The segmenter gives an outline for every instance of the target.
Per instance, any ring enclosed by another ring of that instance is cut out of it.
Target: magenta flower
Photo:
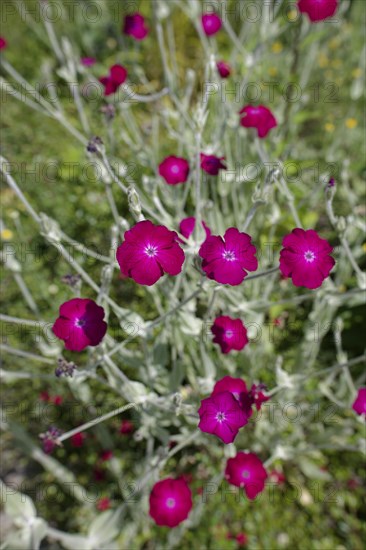
[[[243,532],[241,532],[236,535],[231,534],[233,533],[228,533],[226,538],[229,540],[235,540],[239,548],[247,545],[248,541],[248,536]]]
[[[241,350],[248,344],[247,331],[244,325],[240,319],[233,319],[227,316],[221,316],[216,318],[212,327],[211,326],[211,331],[214,335],[213,342],[219,344],[222,353],[226,354],[233,350]]]
[[[362,387],[358,391],[357,397],[352,406],[352,408],[358,415],[362,415],[362,414],[366,415],[366,387]]]
[[[111,500],[107,497],[101,497],[97,502],[96,506],[99,511],[105,511],[110,509],[111,507]]]
[[[253,453],[240,452],[233,458],[228,459],[225,471],[225,476],[228,482],[233,485],[239,487],[244,487],[247,497],[252,500],[261,492],[263,491],[268,475],[260,459]]]
[[[104,449],[106,450],[101,451],[100,456],[100,458],[102,462],[106,462],[112,459],[113,457],[113,451],[108,449]]]
[[[6,48],[7,46],[7,42],[5,38],[1,37],[0,38],[0,50],[2,50]]]
[[[282,471],[274,469],[269,473],[269,478],[271,482],[276,483],[276,484],[281,486],[282,484],[283,486],[286,481],[286,478]]]
[[[84,432],[79,432],[75,434],[70,438],[70,439],[72,446],[78,448],[82,447],[87,436],[86,435]]]
[[[318,22],[333,16],[336,12],[338,5],[338,0],[298,0],[298,8],[301,13],[306,13],[308,16],[311,22]]]
[[[157,525],[171,527],[175,527],[187,518],[192,508],[192,493],[185,480],[182,478],[175,479],[171,478],[167,478],[158,482],[153,487],[149,499],[150,508],[149,513]]]
[[[321,286],[323,280],[329,276],[331,270],[335,264],[334,258],[329,255],[333,249],[325,239],[321,239],[314,230],[304,230],[296,227],[292,232],[284,237],[282,243],[284,248],[280,252],[280,271],[286,277],[292,277],[292,281],[295,286],[303,286],[310,289],[315,289]]]
[[[257,385],[253,384],[249,392],[244,392],[240,394],[240,402],[242,407],[246,414],[251,418],[253,411],[252,407],[255,406],[258,412],[261,408],[262,404],[270,399],[270,397],[265,395],[262,390],[266,390],[266,385],[262,384]]]
[[[105,313],[103,308],[99,306],[92,300],[88,299],[74,298],[62,304],[59,310],[60,315],[55,322],[52,328],[55,335],[60,339],[64,340],[66,349],[79,352],[90,346],[96,346],[101,342],[107,331],[107,323],[103,320]]]
[[[332,176],[329,180],[328,184],[326,185],[330,188],[335,186],[335,180]]]
[[[209,36],[216,34],[221,28],[222,26],[222,21],[220,17],[216,14],[214,13],[210,13],[212,14],[203,14],[201,20],[203,29],[206,35]]]
[[[229,376],[225,376],[215,384],[213,391],[211,395],[212,396],[225,391],[231,392],[238,401],[242,392],[247,392],[247,388],[245,383],[242,379],[236,378]]]
[[[56,447],[61,447],[62,443],[59,441],[59,437],[62,435],[62,431],[55,427],[51,425],[46,432],[39,435],[39,437],[41,440],[44,453],[51,454]]]
[[[166,183],[171,185],[175,185],[186,182],[188,177],[189,171],[190,170],[188,161],[186,159],[174,156],[169,156],[163,160],[159,166],[159,174],[165,179]]]
[[[201,169],[207,173],[211,175],[218,176],[219,170],[223,169],[225,170],[227,169],[226,165],[221,162],[226,157],[219,157],[212,155],[207,155],[202,153],[200,154],[201,164]]]
[[[107,96],[112,94],[116,92],[120,86],[124,83],[127,77],[127,70],[122,66],[118,64],[114,64],[110,69],[109,74],[110,75],[99,78],[99,82],[104,86],[104,95]]]
[[[256,248],[251,242],[251,238],[248,234],[240,232],[238,229],[232,227],[226,230],[224,237],[211,235],[200,247],[199,254],[202,259],[202,269],[206,273],[207,277],[223,284],[228,284],[234,286],[240,284],[248,274],[247,271],[255,271],[259,265],[256,256]]]
[[[239,547],[242,546],[246,546],[248,541],[248,536],[243,532],[241,532],[236,535],[235,539]]]
[[[218,61],[216,64],[216,66],[220,76],[225,79],[229,77],[231,73],[231,68],[229,64],[224,61]]]
[[[245,116],[242,117],[240,121],[241,126],[248,128],[257,128],[258,138],[265,138],[271,129],[277,126],[277,121],[271,111],[266,107],[262,105],[257,106],[247,105],[240,110],[239,114],[245,113]]]
[[[224,392],[213,395],[201,401],[201,405],[198,411],[200,417],[200,421],[197,427],[203,432],[213,434],[222,440],[226,444],[233,442],[240,428],[244,426],[249,420],[243,411],[239,403],[230,391],[224,391]]]
[[[179,229],[180,233],[187,239],[191,236],[194,231],[195,225],[196,220],[195,217],[189,217],[184,219],[180,222]],[[202,222],[201,222],[206,234],[206,237],[208,237],[212,234],[210,229],[202,219]]]
[[[164,274],[164,272],[174,276],[181,272],[185,256],[183,251],[177,242],[177,236],[176,232],[168,230],[165,226],[155,225],[150,220],[145,220],[138,223],[129,230],[125,232],[123,243],[117,248],[117,258],[122,274],[133,279],[138,284],[150,286],[157,282]]]
[[[96,62],[96,58],[92,57],[84,57],[80,59],[82,60],[81,61],[82,65],[88,67],[93,66]]]
[[[122,420],[119,430],[119,433],[123,435],[127,435],[133,432],[134,430],[134,425],[132,421],[128,420]]]
[[[143,16],[139,13],[135,13],[130,15],[126,15],[125,17],[123,30],[124,34],[128,35],[139,41],[143,40],[147,35],[149,31],[145,24],[145,20]]]

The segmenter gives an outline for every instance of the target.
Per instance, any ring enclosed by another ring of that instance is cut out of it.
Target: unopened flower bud
[[[81,287],[81,276],[78,274],[68,274],[61,277],[61,281],[69,286],[74,290],[79,291]]]
[[[112,104],[106,104],[108,105],[103,105],[100,110],[104,115],[106,120],[107,121],[111,121],[115,117],[116,111],[115,106]]]
[[[128,199],[129,207],[130,211],[136,220],[139,221],[143,219],[141,211],[141,205],[138,193],[137,193],[135,188],[133,186],[129,186],[128,189]]]
[[[346,221],[344,217],[342,216],[340,216],[337,221],[337,230],[342,233],[345,231],[346,227]]]
[[[91,153],[100,153],[104,150],[103,142],[101,138],[97,136],[94,136],[88,143],[87,147],[87,151]]]

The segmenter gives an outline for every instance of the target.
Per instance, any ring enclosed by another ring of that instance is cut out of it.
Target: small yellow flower
[[[363,73],[361,69],[359,68],[357,68],[352,71],[352,77],[355,78],[359,78],[361,77]]]
[[[338,291],[340,292],[344,292],[346,291],[346,287],[345,285],[341,285],[338,287]]]
[[[363,242],[362,248],[363,252],[365,252],[366,254],[366,241],[364,244]]]
[[[290,10],[287,14],[288,19],[291,23],[291,21],[296,21],[296,18],[297,20],[299,14],[298,14],[297,10]]]
[[[324,68],[328,66],[329,64],[329,60],[327,56],[325,54],[321,53],[318,56],[318,61],[319,67]]]
[[[278,73],[278,71],[276,67],[270,67],[268,71],[269,75],[273,77],[277,75]]]
[[[350,129],[354,129],[357,125],[358,123],[356,119],[354,118],[348,118],[345,122],[346,127]]]
[[[324,126],[324,127],[326,131],[331,133],[332,132],[335,130],[335,125],[333,123],[327,122]]]
[[[271,49],[272,49],[272,52],[276,54],[279,53],[283,50],[283,46],[281,42],[277,41],[275,42],[274,42]]]
[[[12,239],[13,237],[13,232],[11,230],[7,229],[3,229],[1,232],[1,237],[3,240],[7,240],[7,241]]]

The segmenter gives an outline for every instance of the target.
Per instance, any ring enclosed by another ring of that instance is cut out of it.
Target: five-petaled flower
[[[117,248],[117,258],[122,274],[133,279],[138,284],[150,286],[157,282],[165,273],[173,276],[178,275],[181,271],[185,256],[183,251],[177,241],[177,236],[176,232],[168,230],[165,226],[155,225],[150,220],[145,220],[138,223],[125,233],[123,243]]]
[[[201,431],[215,435],[219,438],[226,444],[233,442],[240,428],[244,426],[249,421],[236,398],[228,390],[211,396],[201,401],[201,405],[198,411],[200,417],[200,421],[198,427]]]
[[[302,286],[311,289],[315,289],[321,286],[323,280],[329,276],[331,270],[335,264],[335,260],[330,254],[334,248],[324,239],[320,238],[316,231],[312,230],[304,230],[296,227],[292,232],[284,237],[282,243],[284,248],[280,252],[280,271],[286,277],[291,277],[294,285],[299,287]]]
[[[219,170],[223,169],[225,170],[227,169],[226,165],[221,162],[226,157],[218,157],[214,155],[207,155],[201,152],[200,157],[201,163],[200,165],[202,170],[211,175],[218,176]]]
[[[260,459],[254,453],[240,452],[233,458],[228,459],[225,471],[225,477],[230,484],[239,487],[244,487],[247,497],[252,500],[264,489],[266,480],[268,475]]]
[[[336,13],[338,5],[338,0],[298,0],[298,8],[301,13],[306,13],[312,23],[321,21],[330,17],[331,17]]]
[[[149,513],[157,525],[171,527],[175,527],[187,518],[192,508],[192,493],[185,480],[182,478],[175,479],[171,478],[167,478],[157,482],[153,487],[149,499]]]
[[[251,242],[251,238],[248,234],[240,232],[238,229],[232,227],[226,230],[224,237],[211,235],[200,247],[199,254],[202,259],[202,269],[206,273],[207,277],[223,284],[228,284],[234,286],[240,284],[248,274],[247,271],[255,271],[259,265],[256,256],[256,248]]]
[[[107,96],[112,94],[116,92],[121,85],[126,81],[127,76],[127,72],[126,68],[118,64],[114,64],[110,69],[109,74],[110,75],[99,78],[99,82],[104,86],[104,95]]]
[[[0,38],[0,50],[2,50],[6,48],[7,46],[7,42],[5,38],[1,37]]]
[[[107,330],[107,323],[103,320],[105,313],[103,308],[90,299],[74,298],[62,304],[59,310],[59,316],[55,322],[52,329],[55,335],[62,340],[64,340],[66,349],[79,352],[90,346],[97,346],[101,341],[105,335]]]
[[[231,73],[231,66],[227,63],[224,61],[218,61],[216,64],[217,69],[220,76],[225,79],[229,77]]]
[[[189,217],[184,219],[180,222],[179,229],[180,233],[187,239],[193,234],[195,226],[196,221],[195,217]],[[211,235],[211,231],[210,229],[202,219],[202,226],[204,229],[206,234],[206,238]]]
[[[265,138],[271,129],[277,127],[277,121],[271,111],[266,107],[262,105],[256,106],[250,105],[246,105],[240,110],[239,114],[242,115],[244,114],[240,120],[241,126],[248,128],[257,128],[257,133],[259,138]]]
[[[212,13],[208,14],[203,14],[201,20],[203,29],[206,35],[209,36],[216,34],[221,28],[222,26],[222,21],[220,17],[215,13]]]
[[[128,35],[139,41],[143,40],[147,35],[149,31],[145,24],[145,18],[138,12],[133,14],[127,15],[125,17],[123,30],[124,34]]]
[[[174,156],[169,156],[162,161],[159,166],[159,173],[165,180],[167,184],[171,185],[175,185],[186,182],[188,177],[190,168],[187,160],[183,158]]]
[[[366,387],[363,387],[358,390],[358,392],[357,396],[352,406],[352,409],[359,415],[365,415],[365,419],[366,417]]]
[[[240,319],[234,319],[227,316],[221,316],[216,318],[211,328],[211,332],[214,334],[213,342],[219,344],[222,353],[226,354],[233,350],[241,351],[248,343],[247,330]]]

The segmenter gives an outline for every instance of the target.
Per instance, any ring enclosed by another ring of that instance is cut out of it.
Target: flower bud
[[[58,223],[54,220],[43,213],[40,213],[41,234],[51,243],[57,243],[61,242],[61,231]]]
[[[145,218],[142,216],[140,199],[138,194],[136,190],[133,186],[129,186],[127,191],[128,197],[129,209],[132,214],[137,221],[141,221]]]

